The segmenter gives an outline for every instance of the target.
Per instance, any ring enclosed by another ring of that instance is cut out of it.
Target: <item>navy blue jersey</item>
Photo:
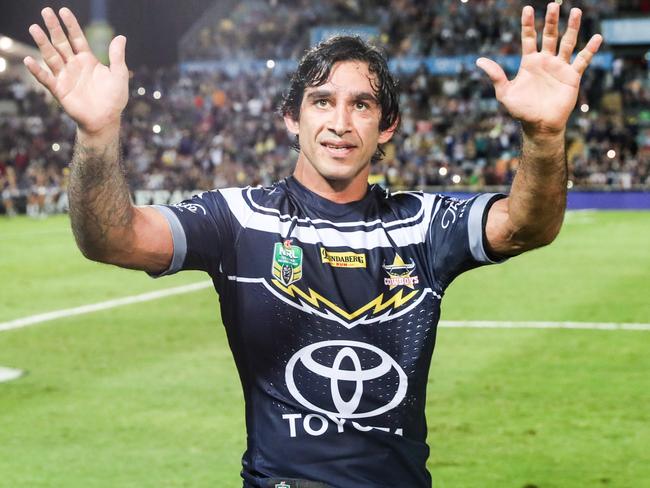
[[[426,442],[425,400],[427,380],[444,291],[457,274],[492,261],[486,252],[484,232],[486,210],[502,195],[484,194],[465,200],[412,192],[389,193],[373,185],[361,201],[341,205],[317,196],[291,177],[269,188],[238,188],[209,191],[176,205],[156,207],[166,216],[173,234],[174,256],[166,275],[183,269],[202,270],[210,274],[220,298],[223,320],[244,390],[248,443],[242,461],[245,486],[265,487],[277,479],[303,479],[319,481],[334,487],[430,487],[432,482],[425,465],[429,452]]]

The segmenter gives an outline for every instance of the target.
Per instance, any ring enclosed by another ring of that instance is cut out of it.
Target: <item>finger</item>
[[[32,75],[46,88],[51,92],[53,91],[55,84],[55,79],[53,75],[46,70],[41,67],[38,62],[29,56],[24,59],[24,63],[27,68]]]
[[[86,52],[91,52],[88,42],[74,14],[67,8],[61,8],[59,13],[67,29],[71,45],[75,53]]]
[[[508,83],[508,80],[506,75],[502,68],[495,62],[487,58],[480,58],[476,61],[476,65],[487,74],[493,84],[497,98],[499,98]]]
[[[557,44],[559,33],[558,25],[559,21],[560,5],[554,2],[549,4],[548,3],[542,40],[542,52],[552,55],[556,55]]]
[[[58,18],[52,9],[48,7],[42,10],[42,16],[51,38],[52,45],[61,55],[64,61],[66,61],[74,55],[72,48]]]
[[[126,66],[125,59],[126,37],[122,35],[119,35],[112,40],[109,46],[109,54],[110,68],[111,72],[117,72],[123,70],[128,70]]]
[[[29,32],[40,51],[44,61],[55,76],[60,72],[64,65],[64,61],[60,54],[52,45],[49,40],[49,39],[41,27],[36,24],[34,24],[29,27]]]
[[[572,65],[576,71],[582,75],[588,67],[594,56],[598,51],[602,43],[603,39],[600,34],[595,34],[589,41],[583,50],[578,53],[573,62]]]
[[[521,37],[522,41],[522,55],[531,54],[537,52],[537,34],[535,28],[534,8],[530,6],[526,6],[522,11],[521,25],[522,27]]]
[[[579,31],[582,12],[579,8],[572,8],[570,14],[566,31],[561,41],[559,51],[559,57],[568,63],[570,60],[576,45]]]

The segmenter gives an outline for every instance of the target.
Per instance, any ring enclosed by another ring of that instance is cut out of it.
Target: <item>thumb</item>
[[[498,98],[508,82],[507,76],[501,67],[497,63],[490,59],[481,57],[482,58],[477,59],[476,64],[479,68],[485,72],[490,79],[495,89],[496,94]]]
[[[122,35],[119,35],[112,40],[109,46],[109,53],[110,69],[113,73],[117,70],[126,70],[125,55],[126,41],[126,37]]]

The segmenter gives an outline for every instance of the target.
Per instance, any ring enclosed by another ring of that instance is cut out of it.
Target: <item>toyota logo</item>
[[[290,393],[299,403],[313,411],[335,417],[349,419],[373,417],[384,413],[398,406],[406,395],[408,383],[407,376],[397,362],[385,352],[375,346],[355,341],[334,340],[319,342],[305,347],[292,356],[287,365],[285,373],[285,380]],[[367,404],[365,408],[360,410],[366,390],[378,391]],[[320,357],[321,361],[317,360],[314,356]],[[345,369],[341,366],[347,362]],[[304,396],[309,396],[311,401]]]

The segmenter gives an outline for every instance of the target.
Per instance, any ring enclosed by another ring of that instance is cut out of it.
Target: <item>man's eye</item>
[[[328,101],[325,99],[318,99],[320,100],[316,100],[315,105],[319,107],[325,107],[328,105]]]
[[[364,110],[368,109],[368,105],[366,103],[362,102],[358,102],[355,104],[355,108],[358,110]]]

